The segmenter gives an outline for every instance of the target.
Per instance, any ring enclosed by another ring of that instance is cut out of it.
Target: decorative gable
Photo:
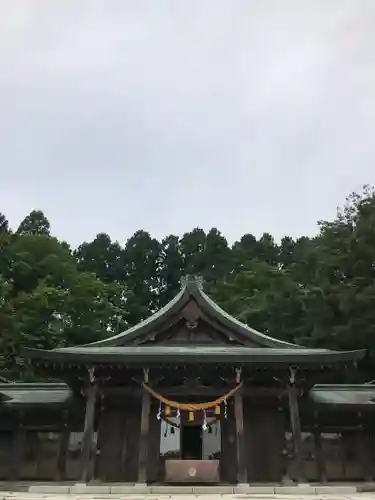
[[[123,332],[109,338],[89,344],[88,346],[98,346],[153,345],[206,345],[227,346],[231,345],[258,348],[300,349],[300,346],[269,337],[239,321],[224,311],[204,293],[202,278],[194,276],[187,276],[181,279],[181,290],[166,306],[145,320]]]
[[[155,335],[149,336],[142,340],[139,344],[144,345],[214,345],[218,346],[223,345],[242,345],[214,328],[208,323],[198,318],[193,321],[182,317],[181,320],[167,329]]]

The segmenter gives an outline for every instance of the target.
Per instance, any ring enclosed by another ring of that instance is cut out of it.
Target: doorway
[[[187,460],[202,460],[202,427],[193,425],[187,425],[183,426],[181,436],[181,458]]]

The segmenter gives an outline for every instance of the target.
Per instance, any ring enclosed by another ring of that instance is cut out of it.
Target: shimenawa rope
[[[225,401],[226,401],[236,393],[242,387],[243,383],[241,382],[233,388],[226,394],[213,401],[201,403],[180,403],[176,401],[170,400],[166,398],[157,392],[153,389],[146,383],[142,383],[142,387],[160,402],[168,406],[179,410],[188,411],[193,411],[206,410],[213,407],[218,406]]]

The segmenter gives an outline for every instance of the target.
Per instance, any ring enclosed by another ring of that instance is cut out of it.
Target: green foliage
[[[3,233],[8,233],[9,231],[9,225],[8,221],[5,216],[5,215],[0,212],[0,234]]]
[[[367,186],[361,194],[352,194],[334,220],[320,222],[317,236],[294,239],[286,236],[278,244],[268,232],[258,238],[248,233],[231,246],[215,227],[207,232],[198,227],[180,237],[171,234],[160,241],[140,229],[122,245],[114,241],[105,233],[100,233],[90,242],[83,242],[73,253],[65,242],[61,242],[50,235],[50,224],[43,212],[33,211],[24,219],[15,233],[11,232],[6,217],[0,213],[0,331],[1,349],[0,368],[15,378],[33,377],[15,363],[21,346],[48,348],[56,346],[87,343],[120,331],[137,323],[167,303],[178,292],[180,276],[184,274],[199,274],[204,276],[206,290],[224,309],[249,325],[274,337],[310,346],[344,349],[367,348],[373,350],[375,322],[375,192]]]
[[[126,313],[124,305],[128,295],[125,286],[115,281],[108,283],[101,280],[93,273],[79,270],[77,262],[67,245],[48,235],[28,231],[14,234],[0,235],[1,252],[0,267],[0,325],[2,358],[0,362],[2,374],[11,378],[28,378],[30,374],[24,372],[24,368],[17,366],[16,361],[21,347],[25,346],[47,349],[59,346],[81,344],[91,342],[107,336],[109,331],[116,333],[126,327]]]
[[[83,242],[74,253],[74,255],[78,263],[78,269],[94,273],[104,282],[122,281],[125,279],[124,258],[124,252],[120,245],[116,242],[112,242],[109,236],[104,233],[99,233],[91,243]]]
[[[50,235],[50,224],[48,220],[45,216],[43,212],[39,210],[32,210],[30,214],[26,216],[20,224],[17,231],[19,234],[26,233],[46,235]]]

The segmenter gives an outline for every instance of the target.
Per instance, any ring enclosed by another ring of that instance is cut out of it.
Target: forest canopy
[[[249,233],[231,245],[216,227],[208,231],[196,228],[182,236],[168,235],[160,241],[143,230],[136,231],[124,244],[114,241],[104,232],[97,235],[92,242],[84,242],[75,249],[53,236],[47,216],[41,210],[34,210],[15,228],[11,228],[5,214],[0,213],[0,332],[1,344],[0,375],[15,380],[26,380],[32,376],[18,361],[19,349],[24,346],[48,349],[54,347],[87,343],[121,331],[145,318],[166,304],[178,292],[180,276],[187,274],[203,275],[206,292],[225,310],[247,324],[273,337],[309,346],[342,349],[372,348],[375,322],[375,191],[366,186],[361,193],[350,195],[333,221],[321,221],[316,236],[286,237],[277,243],[268,232],[258,238]]]

